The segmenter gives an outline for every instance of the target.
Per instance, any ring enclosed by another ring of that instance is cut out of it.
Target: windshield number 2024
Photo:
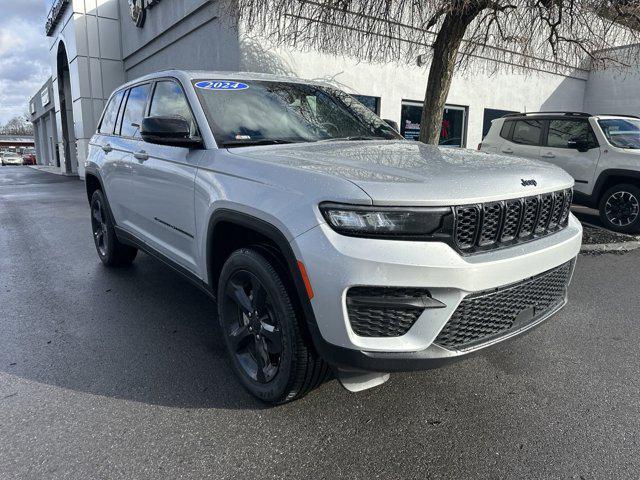
[[[208,81],[204,81],[198,82],[194,85],[198,88],[206,90],[244,90],[250,87],[244,83],[225,80],[210,80]]]

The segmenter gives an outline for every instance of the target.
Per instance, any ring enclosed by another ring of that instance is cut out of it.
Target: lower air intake
[[[560,306],[564,303],[574,262],[567,262],[559,267],[522,282],[495,290],[480,293],[467,297],[463,300],[433,343],[448,349],[465,349],[500,337],[534,322]]]

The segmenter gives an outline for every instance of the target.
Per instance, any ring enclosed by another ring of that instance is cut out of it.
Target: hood
[[[228,151],[249,158],[332,175],[349,180],[366,192],[372,199],[374,204],[401,205],[455,205],[515,198],[567,188],[573,185],[573,179],[560,168],[543,162],[461,149],[439,147],[412,141],[344,141],[305,143],[279,146],[235,148]]]

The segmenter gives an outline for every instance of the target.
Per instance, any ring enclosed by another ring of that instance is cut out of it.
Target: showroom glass
[[[586,142],[591,149],[597,144],[590,127],[586,121],[568,120],[553,120],[549,122],[549,128],[547,140],[547,146],[555,148],[570,148],[568,144],[572,141]]]
[[[442,122],[439,140],[439,145],[457,147],[462,147],[464,141],[466,126],[466,108],[464,107],[449,105],[445,105]],[[408,140],[418,140],[420,134],[422,113],[423,109],[422,103],[413,101],[403,101],[401,107],[401,115],[400,132],[403,137]]]
[[[172,81],[163,81],[157,83],[154,91],[149,116],[178,116],[184,118],[189,123],[192,136],[196,133],[195,124],[191,111],[183,91],[181,87],[176,83]]]
[[[537,120],[520,120],[515,123],[513,134],[512,141],[516,143],[528,145],[540,145],[541,122]]]
[[[600,119],[598,122],[602,130],[610,143],[616,147],[630,149],[640,149],[640,120],[624,119]]]
[[[150,84],[145,84],[132,88],[128,97],[121,126],[121,135],[125,137],[139,137],[139,125],[142,123],[146,104],[150,88]]]
[[[244,81],[248,88],[241,90],[212,90],[195,88],[212,128],[214,136],[218,145],[227,147],[257,144],[310,142],[353,137],[355,139],[395,139],[400,138],[396,132],[372,112],[345,93],[329,87],[283,82],[259,81]]]
[[[124,92],[120,91],[113,96],[110,101],[107,107],[101,124],[99,129],[99,133],[107,134],[111,134],[113,133],[119,110],[120,104],[124,94]]]
[[[380,112],[380,97],[353,94],[352,97],[368,108],[370,110],[378,116]]]

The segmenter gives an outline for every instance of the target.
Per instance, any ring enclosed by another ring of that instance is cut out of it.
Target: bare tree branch
[[[493,62],[493,69],[531,69],[571,75],[589,62],[595,67],[609,65],[627,65],[639,60],[640,48],[618,48],[625,45],[640,43],[640,2],[635,0],[314,0],[236,0],[244,31],[266,37],[277,44],[290,45],[303,50],[316,50],[335,55],[346,55],[367,62],[405,62],[414,64],[418,56],[431,61],[422,126],[421,139],[430,143],[438,142],[438,119],[447,96],[454,68],[465,69],[480,58]]]

